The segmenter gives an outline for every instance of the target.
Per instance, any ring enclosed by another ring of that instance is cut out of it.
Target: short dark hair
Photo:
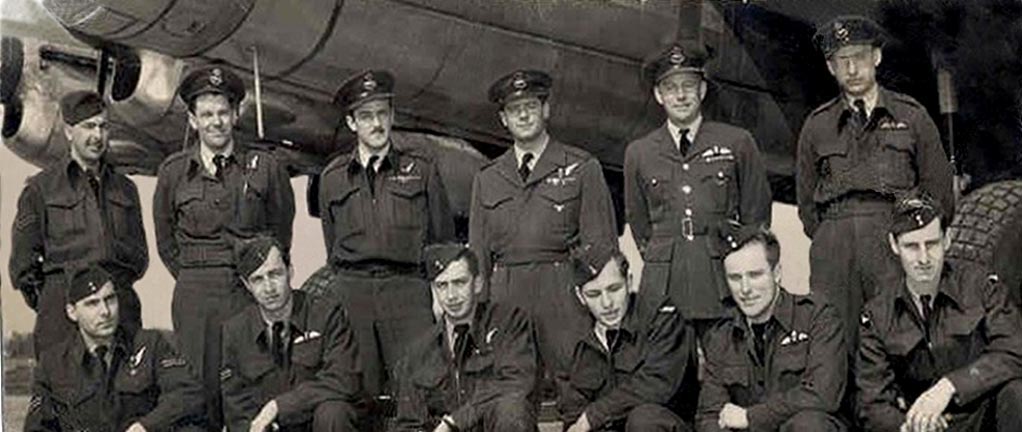
[[[761,225],[737,242],[737,246],[732,248],[728,255],[741,248],[749,244],[757,243],[762,245],[765,250],[767,260],[771,268],[775,268],[779,262],[781,249],[780,244],[776,236],[767,228]]]
[[[465,248],[459,252],[451,262],[453,263],[461,260],[465,261],[470,273],[473,277],[477,277],[480,275],[479,266],[479,261],[475,253],[470,248]]]
[[[221,95],[227,99],[231,108],[237,110],[240,106],[240,100],[236,100],[224,93],[210,92],[205,93],[201,93],[191,98],[187,101],[187,106],[188,112],[194,114],[195,112],[195,105],[198,98],[204,95],[210,94],[217,95]]]

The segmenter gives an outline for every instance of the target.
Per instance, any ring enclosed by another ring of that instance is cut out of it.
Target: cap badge
[[[219,87],[223,82],[223,71],[219,68],[214,68],[211,72],[209,78],[209,82],[214,86]]]
[[[523,74],[520,72],[515,75],[513,80],[512,85],[516,90],[524,90],[528,85]]]
[[[375,90],[377,88],[378,84],[371,73],[367,73],[363,79],[363,87],[365,90],[370,92]]]
[[[90,281],[89,283],[88,281],[88,285],[90,292],[97,292],[99,289],[93,281]]]
[[[834,24],[835,37],[840,41],[844,43],[847,43],[849,39],[849,31],[842,23],[838,22]]]
[[[438,271],[442,271],[444,267],[444,265],[442,261],[440,260],[435,260],[433,264],[436,268]]]
[[[677,66],[682,64],[686,59],[685,55],[680,48],[676,46],[673,48],[668,60],[672,65]]]

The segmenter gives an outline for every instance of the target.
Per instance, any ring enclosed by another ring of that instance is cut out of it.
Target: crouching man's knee
[[[326,401],[318,405],[314,411],[313,420],[313,431],[352,431],[357,430],[358,413],[351,403],[340,401]]]
[[[625,424],[625,430],[628,432],[637,431],[686,432],[690,430],[686,424],[674,413],[665,407],[655,404],[643,404],[633,409],[628,415]]]
[[[997,393],[996,398],[996,413],[998,430],[1016,430],[1017,426],[1022,424],[1022,379],[1015,379],[1004,384]]]
[[[783,423],[778,432],[822,431],[820,432],[842,432],[846,430],[844,424],[835,417],[825,412],[809,410],[810,411],[802,411]]]
[[[537,422],[536,417],[531,405],[525,397],[509,396],[505,396],[500,398],[493,402],[493,407],[486,422],[488,426],[485,430],[499,432],[532,432],[537,430]]]

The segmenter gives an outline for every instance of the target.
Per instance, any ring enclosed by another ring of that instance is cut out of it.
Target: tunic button
[[[684,163],[682,166],[682,169],[686,171],[690,170],[689,169],[689,165],[688,163]]]
[[[686,216],[691,216],[692,214],[692,210],[690,208],[686,208],[684,211],[684,212]]]
[[[655,186],[658,184],[658,180],[655,178],[654,177],[651,181],[651,183],[654,187]]]
[[[684,185],[682,188],[683,193],[686,194],[690,194],[691,192],[691,187],[688,185]]]

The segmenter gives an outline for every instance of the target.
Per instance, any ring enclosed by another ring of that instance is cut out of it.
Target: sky
[[[2,277],[0,289],[0,317],[3,335],[7,336],[15,332],[23,333],[31,331],[36,316],[25,304],[20,294],[12,289],[7,268],[10,252],[11,229],[15,215],[17,201],[26,179],[40,170],[20,159],[5,146],[0,146],[0,273]],[[139,191],[149,250],[150,263],[147,274],[134,286],[142,302],[143,326],[153,328],[171,328],[170,307],[174,282],[158,256],[152,222],[152,198],[156,182],[156,177],[133,176]],[[772,225],[782,244],[782,268],[784,285],[792,292],[808,292],[808,254],[809,240],[803,235],[794,205],[774,204]],[[306,177],[297,177],[291,180],[295,195],[296,211],[292,251],[295,273],[294,283],[296,287],[325,262],[325,252],[320,222],[308,215],[305,199]],[[631,263],[639,263],[639,258],[629,234],[622,239],[622,246]],[[641,272],[641,265],[632,265],[637,281]]]

